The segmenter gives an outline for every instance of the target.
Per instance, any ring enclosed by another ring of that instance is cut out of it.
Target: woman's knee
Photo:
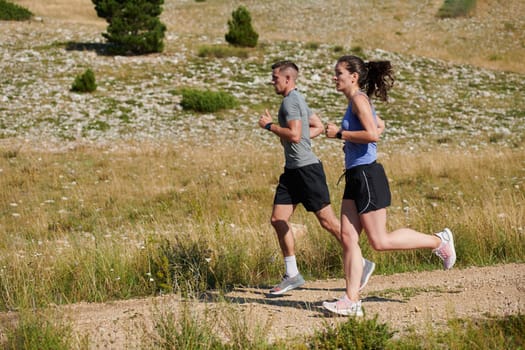
[[[384,251],[389,250],[389,243],[384,240],[378,239],[374,239],[369,237],[369,242],[371,247],[376,251]]]

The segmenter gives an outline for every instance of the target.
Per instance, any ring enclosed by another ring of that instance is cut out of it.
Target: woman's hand
[[[340,128],[334,124],[332,123],[327,123],[325,133],[327,138],[335,138],[337,133],[340,131]]]

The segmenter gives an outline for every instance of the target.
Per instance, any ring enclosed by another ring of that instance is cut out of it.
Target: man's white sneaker
[[[335,302],[323,302],[323,307],[328,310],[339,315],[350,316],[362,317],[363,313],[361,303],[361,301],[354,302],[348,299],[346,295],[340,299]]]
[[[272,295],[281,295],[290,290],[297,288],[301,286],[305,283],[304,279],[301,274],[299,274],[293,277],[289,277],[286,275],[284,276],[282,281],[277,285],[271,289],[269,293]]]
[[[436,255],[442,259],[443,263],[444,269],[447,270],[452,268],[456,261],[456,254],[454,245],[454,241],[452,233],[447,227],[443,231],[436,234],[441,240],[441,243],[439,247],[433,250]]]
[[[365,287],[374,271],[375,267],[375,263],[366,259],[363,258],[363,273],[361,279],[360,286],[359,290],[361,290]]]

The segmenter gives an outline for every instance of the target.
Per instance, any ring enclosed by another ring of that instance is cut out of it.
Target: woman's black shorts
[[[330,198],[328,186],[327,186],[325,173],[321,162],[294,169],[285,168],[284,173],[280,176],[274,199],[274,204],[296,205],[302,203],[306,210],[312,212],[316,212],[320,210],[330,203]]]
[[[346,182],[343,199],[350,199],[355,201],[359,215],[372,211],[388,207],[391,203],[391,195],[388,181],[383,166],[376,162],[370,164],[357,166],[346,170],[345,175]]]

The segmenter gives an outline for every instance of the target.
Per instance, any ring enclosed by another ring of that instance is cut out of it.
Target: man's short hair
[[[271,68],[274,69],[284,70],[287,69],[292,69],[296,71],[298,74],[299,70],[299,69],[295,63],[291,61],[287,60],[282,60],[284,61],[280,61],[273,64]]]

